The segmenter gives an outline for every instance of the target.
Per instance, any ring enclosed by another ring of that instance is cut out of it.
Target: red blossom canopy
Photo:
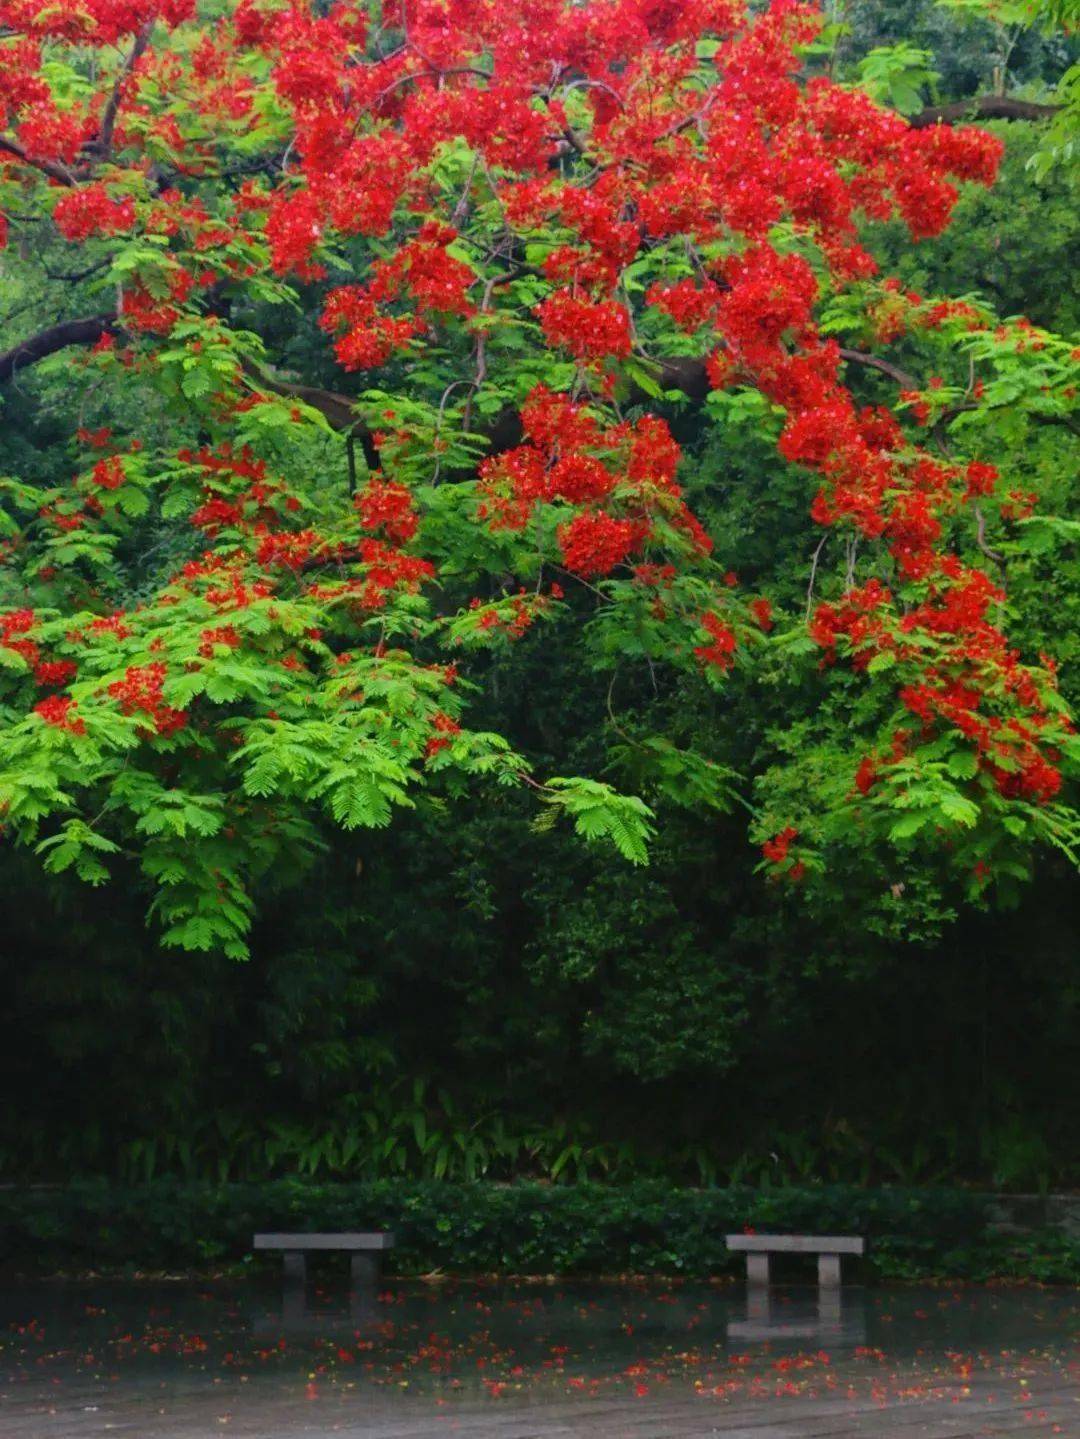
[[[1063,835],[1061,753],[1070,742],[1050,663],[1026,665],[1001,632],[1002,585],[968,555],[982,541],[983,506],[1022,506],[992,465],[939,444],[943,403],[913,382],[903,394],[909,418],[856,404],[844,375],[855,356],[821,330],[822,304],[848,294],[871,316],[881,343],[921,330],[971,336],[993,326],[977,305],[924,301],[882,278],[859,236],[864,221],[900,217],[916,239],[944,229],[962,181],[992,183],[1002,146],[978,128],[919,127],[806,66],[822,18],[814,6],[777,0],[759,14],[734,0],[336,0],[247,0],[196,7],[194,0],[8,0],[0,5],[0,207],[14,216],[33,211],[100,260],[115,305],[22,342],[0,358],[1,379],[70,344],[93,345],[78,375],[158,387],[188,441],[169,447],[153,424],[79,432],[83,455],[75,480],[46,495],[21,493],[32,514],[8,545],[0,646],[14,658],[5,712],[4,797],[12,832],[96,873],[129,822],[177,943],[242,945],[251,879],[316,840],[308,816],[321,804],[341,823],[383,823],[411,786],[453,766],[515,781],[528,767],[499,740],[465,730],[456,666],[432,660],[430,645],[465,653],[566,613],[571,585],[599,598],[614,627],[648,621],[645,653],[720,682],[745,658],[792,633],[762,597],[744,597],[711,557],[711,539],[683,499],[680,447],[657,408],[754,391],[780,423],[779,455],[806,472],[812,521],[861,540],[867,569],[806,617],[823,664],[851,663],[880,697],[874,731],[856,742],[842,812],[862,838],[942,840],[957,864]],[[350,396],[284,378],[250,326],[254,306],[283,306],[313,288],[338,366],[361,379]],[[150,512],[195,530],[200,549],[132,601],[124,596],[116,550]],[[556,781],[541,793],[631,850],[641,820],[601,785]],[[827,861],[828,825],[804,849],[797,814],[764,847],[769,865],[796,878]],[[355,488],[327,482],[314,457],[328,427],[361,441],[368,469]],[[514,577],[495,595],[448,611],[432,584],[482,572]],[[105,786],[114,830],[74,820]],[[996,337],[1015,349],[1046,341],[1015,325]],[[916,797],[930,774],[938,786],[934,810]]]

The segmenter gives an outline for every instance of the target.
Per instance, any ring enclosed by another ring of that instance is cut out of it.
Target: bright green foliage
[[[553,778],[548,783],[545,798],[555,811],[561,811],[572,819],[576,832],[588,840],[610,839],[622,856],[635,864],[645,864],[648,856],[647,841],[653,831],[648,821],[651,811],[638,797],[619,795],[608,785],[579,778],[575,779]]]
[[[932,67],[932,57],[929,52],[902,42],[897,45],[874,48],[860,61],[856,71],[861,87],[876,98],[905,114],[912,114],[923,107],[923,87],[931,87],[940,76]]]

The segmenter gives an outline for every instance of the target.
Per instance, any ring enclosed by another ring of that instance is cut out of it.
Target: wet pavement
[[[754,1298],[727,1286],[397,1284],[349,1296],[324,1279],[307,1295],[260,1284],[50,1282],[0,1290],[0,1435],[5,1439],[94,1439],[106,1435],[192,1439],[231,1434],[279,1439],[317,1434],[412,1439],[448,1434],[506,1439],[586,1435],[601,1439],[674,1439],[718,1435],[733,1439],[822,1439],[828,1436],[926,1436],[1059,1435],[1080,1439],[1080,1291],[1029,1288],[846,1289],[833,1297],[797,1287]]]

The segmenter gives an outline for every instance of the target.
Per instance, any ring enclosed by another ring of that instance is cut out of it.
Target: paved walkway
[[[845,1297],[842,1314],[822,1314],[806,1296],[783,1302],[765,1319],[734,1296],[699,1290],[647,1295],[635,1290],[556,1294],[459,1289],[452,1294],[411,1291],[381,1295],[374,1319],[358,1328],[354,1315],[312,1316],[283,1329],[281,1311],[246,1309],[247,1296],[191,1291],[184,1300],[77,1293],[18,1295],[16,1313],[39,1316],[0,1325],[0,1439],[206,1439],[218,1435],[265,1439],[343,1436],[347,1439],[566,1439],[707,1439],[980,1439],[1004,1435],[1080,1437],[1080,1308],[1075,1295],[1034,1291],[864,1292]]]
[[[58,1387],[29,1380],[0,1394],[0,1433],[7,1439],[102,1439],[105,1435],[149,1439],[201,1439],[214,1435],[256,1436],[260,1439],[298,1439],[302,1436],[337,1435],[355,1439],[430,1439],[449,1434],[495,1439],[554,1439],[587,1434],[595,1439],[701,1439],[719,1434],[731,1439],[837,1439],[841,1436],[894,1436],[898,1439],[970,1439],[1001,1435],[1080,1437],[1080,1367],[1034,1356],[981,1374],[948,1377],[918,1364],[868,1374],[857,1365],[830,1365],[828,1376],[790,1369],[791,1379],[756,1370],[744,1380],[700,1381],[698,1388],[676,1379],[658,1383],[655,1376],[612,1391],[571,1390],[573,1378],[539,1392],[494,1384],[486,1394],[412,1394],[401,1380],[397,1389],[364,1381],[253,1382],[240,1377],[172,1380],[155,1387],[105,1375]]]

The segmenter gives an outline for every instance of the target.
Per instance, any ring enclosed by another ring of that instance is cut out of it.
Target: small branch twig
[[[817,568],[821,554],[830,535],[824,534],[813,553],[807,593],[806,613],[805,618],[808,624],[813,612],[813,599]]]

